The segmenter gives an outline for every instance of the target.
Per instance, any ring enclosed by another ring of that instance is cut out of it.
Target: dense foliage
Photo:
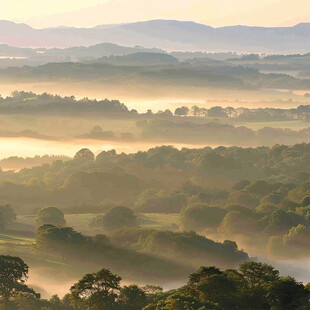
[[[77,264],[84,262],[90,263],[88,258],[91,257],[91,263],[97,266],[104,264],[108,267],[131,276],[134,274],[136,278],[151,279],[161,279],[183,278],[186,272],[198,268],[202,263],[215,264],[227,268],[232,268],[249,259],[248,255],[244,252],[240,250],[235,242],[226,240],[224,243],[216,242],[192,232],[188,233],[179,233],[168,231],[161,231],[137,228],[124,228],[109,235],[98,234],[92,237],[84,235],[69,227],[58,227],[51,225],[43,225],[37,229],[36,236],[36,246],[40,254],[48,253],[60,256],[63,262],[69,261],[74,256]]]
[[[241,236],[245,237],[245,243],[250,242],[249,238],[260,239],[258,244],[276,256],[289,256],[294,247],[294,256],[304,256],[310,253],[305,245],[309,242],[310,212],[310,173],[309,164],[310,144],[303,143],[290,146],[280,145],[252,148],[225,147],[196,149],[177,149],[169,146],[157,147],[144,152],[129,154],[118,154],[114,151],[102,152],[95,156],[89,149],[81,149],[72,160],[60,161],[16,172],[8,171],[0,171],[0,203],[13,204],[16,211],[30,214],[43,206],[49,205],[54,207],[39,211],[38,225],[47,224],[64,225],[63,211],[103,213],[94,218],[92,226],[109,231],[128,226],[138,226],[142,218],[136,218],[139,212],[152,213],[172,213],[181,214],[181,223],[175,223],[174,229],[191,230],[218,238],[231,239]],[[55,207],[59,209],[56,223],[45,211],[57,210]]]
[[[121,286],[121,277],[112,273],[109,269],[103,268],[96,272],[87,274],[71,287],[70,292],[61,299],[57,295],[53,296],[48,300],[40,299],[40,295],[35,293],[32,289],[17,281],[27,276],[28,267],[21,259],[2,255],[0,259],[2,263],[1,272],[0,281],[0,288],[7,288],[7,293],[1,293],[3,309],[54,310],[69,310],[73,309],[86,310],[174,310],[178,309],[195,310],[216,310],[247,309],[268,310],[274,309],[281,310],[310,309],[310,293],[309,284],[305,286],[289,276],[285,277],[279,276],[279,272],[270,265],[252,261],[241,264],[239,269],[230,269],[223,271],[215,267],[201,267],[194,273],[190,274],[187,284],[179,289],[163,292],[160,287],[149,285],[142,287],[135,285],[129,285]],[[18,267],[12,269],[10,264],[5,262],[18,262]],[[15,279],[10,282],[6,279]]]

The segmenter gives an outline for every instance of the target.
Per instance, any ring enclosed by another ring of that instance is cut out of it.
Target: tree
[[[198,284],[203,278],[212,276],[217,275],[221,275],[222,273],[222,272],[219,268],[211,266],[212,267],[205,267],[203,266],[199,268],[197,272],[193,273],[189,276],[189,280],[188,284],[191,288],[192,287]]]
[[[304,305],[305,299],[310,297],[310,294],[306,290],[302,283],[298,283],[294,278],[290,277],[280,277],[272,286],[270,292],[270,296],[271,304],[275,309],[280,310],[290,310],[301,309],[301,306]]]
[[[211,117],[227,117],[225,110],[222,107],[218,106],[214,106],[216,107],[211,107],[208,111],[208,116]]]
[[[120,206],[118,206],[113,208],[106,212],[106,214],[102,216],[97,216],[92,222],[93,225],[100,227],[106,230],[113,230],[120,229],[126,227],[134,227],[138,225],[137,220],[137,218],[132,210],[126,207]]]
[[[163,191],[158,192],[150,190],[144,190],[138,197],[135,205],[135,209],[142,213],[180,213],[183,206],[187,204],[187,198],[184,193],[180,193],[174,192],[175,193],[170,193]]]
[[[121,279],[119,276],[112,274],[110,270],[104,268],[99,271],[95,273],[90,274],[86,274],[81,280],[71,287],[70,291],[74,299],[81,302],[85,302],[91,310],[109,310],[116,309],[117,305],[117,300],[120,289],[120,283]]]
[[[201,231],[206,228],[218,226],[220,224],[227,212],[226,210],[216,207],[211,207],[206,204],[198,203],[184,207],[181,213],[181,220],[184,230],[188,230]]]
[[[279,205],[283,199],[283,197],[282,193],[272,192],[271,193],[265,196],[261,199],[260,204],[256,209],[258,211],[265,212],[269,213],[268,212],[276,210]]]
[[[91,131],[91,135],[94,136],[100,136],[103,132],[103,130],[101,126],[97,125],[93,127]]]
[[[234,279],[224,272],[219,269],[215,267],[201,267],[197,272],[190,275],[188,285],[188,289],[192,296],[193,296],[202,302],[211,302],[218,304],[221,308],[226,309],[231,309],[235,304],[235,300],[234,296],[236,292],[236,285]]]
[[[59,209],[55,207],[47,207],[39,210],[37,214],[37,218],[36,221],[38,226],[49,224],[57,226],[62,226],[66,224],[66,220],[64,218],[64,213]]]
[[[74,157],[75,160],[85,162],[90,161],[94,161],[95,157],[95,156],[92,151],[91,151],[87,148],[83,148],[76,153]]]
[[[72,310],[67,308],[67,309],[59,307],[57,308],[53,307],[47,300],[41,299],[40,299],[36,296],[30,293],[21,292],[19,293],[18,293],[16,297],[14,295],[14,299],[10,301],[10,304],[9,309],[16,310],[14,309],[31,310],[35,310],[39,309],[44,310]]]
[[[251,183],[251,184],[246,187],[246,189],[252,193],[253,193],[264,196],[268,194],[273,191],[273,186],[265,181],[263,180],[258,180]]]
[[[251,192],[246,189],[242,189],[244,190],[234,191],[229,194],[229,202],[233,204],[238,204],[242,205],[246,207],[252,208],[256,208],[260,202],[261,196],[255,193]]]
[[[147,300],[146,294],[144,290],[136,285],[128,285],[130,286],[125,286],[121,288],[119,298],[121,302],[121,306],[126,310],[139,310],[143,308],[146,304]]]
[[[225,157],[218,154],[212,153],[207,153],[197,158],[197,159],[196,163],[199,168],[206,171],[212,171],[221,169],[225,170],[229,170],[238,168],[239,167],[237,162],[232,158]]]
[[[269,293],[274,282],[279,280],[279,271],[272,266],[267,264],[250,261],[251,262],[246,262],[240,265],[239,269],[240,273],[243,277],[246,282],[246,289],[247,303],[250,305],[256,305],[257,309],[268,309],[270,301],[270,297]]]
[[[249,209],[249,212],[245,212],[240,209],[240,211],[229,211],[223,219],[222,223],[219,227],[219,232],[220,232],[225,235],[236,235],[240,234],[241,235],[245,234],[250,235],[255,234],[257,231],[257,220],[255,216],[256,215],[251,214]]]
[[[235,287],[235,283],[224,273],[219,275],[215,275],[203,278],[198,284],[196,288],[198,292],[199,296],[199,300],[203,302],[207,302],[211,301],[219,305],[223,309],[231,309],[237,306],[234,296],[236,292]]]
[[[142,288],[146,295],[151,295],[161,293],[163,292],[163,288],[161,286],[155,285],[150,285],[148,284]]]
[[[250,288],[260,286],[266,283],[269,283],[273,281],[278,280],[279,276],[279,271],[277,270],[272,266],[267,264],[250,261],[251,262],[245,262],[240,265],[239,270],[240,272],[247,281]]]
[[[207,303],[202,302],[191,296],[185,296],[182,294],[178,292],[175,293],[160,301],[156,304],[151,304],[144,308],[142,309],[145,310],[208,310],[206,309],[211,310],[220,309],[217,305],[211,302],[205,302]]]
[[[3,300],[5,305],[8,303],[9,299],[20,292],[28,293],[32,294],[36,297],[39,297],[40,295],[36,293],[24,283],[28,280],[28,273],[29,269],[28,266],[21,258],[17,257],[8,256],[0,255],[0,295]]]
[[[98,234],[93,237],[93,241],[96,246],[103,247],[111,247],[112,245],[111,241],[106,235],[102,234]]]
[[[114,133],[111,131],[103,131],[103,130],[100,126],[96,125],[98,126],[94,126],[91,131],[89,136],[91,137],[89,138],[98,138],[105,139],[112,138],[114,137]],[[93,160],[94,158],[90,153],[87,155],[89,158],[89,160]],[[83,156],[86,160],[85,154]]]
[[[286,212],[282,210],[277,210],[273,212],[272,212],[270,216],[269,217],[269,222],[267,226],[264,231],[269,234],[272,235],[283,235],[283,234],[288,232],[291,228],[300,225],[298,224],[303,224],[304,220],[305,219],[301,216],[297,214],[290,212]]]
[[[239,250],[238,249],[238,246],[236,242],[234,241],[228,240],[224,240],[223,245],[230,248],[235,251]]]
[[[210,309],[233,310],[239,309],[280,310],[287,310],[308,309],[309,305],[310,288],[310,284],[305,286],[301,283],[296,282],[295,278],[287,277],[279,277],[279,272],[269,265],[261,263],[252,262],[242,263],[239,270],[231,269],[223,271],[215,267],[202,267],[196,272],[190,275],[187,285],[180,288],[157,296],[144,310],[195,310]]]
[[[81,305],[79,300],[77,300],[73,297],[71,293],[67,293],[62,299],[61,301],[63,305],[64,310],[86,310],[86,305]],[[57,308],[56,310],[58,310]]]
[[[174,113],[175,115],[180,116],[184,116],[188,115],[189,111],[189,108],[185,106],[181,106],[183,107],[176,108],[175,112]]]
[[[196,105],[195,105],[191,107],[191,111],[192,115],[197,116],[199,116],[200,112],[200,108]]]
[[[295,227],[292,227],[287,234],[283,236],[284,245],[289,249],[287,250],[291,250],[294,255],[295,256],[299,254],[304,254],[308,255],[310,251],[309,247],[310,237],[310,227],[307,227],[303,225],[300,224]]]
[[[37,247],[46,250],[51,249],[57,252],[65,252],[66,249],[74,247],[78,247],[90,243],[90,238],[85,236],[80,233],[75,231],[70,227],[58,227],[48,224],[41,226],[37,229],[36,234],[36,241]]]

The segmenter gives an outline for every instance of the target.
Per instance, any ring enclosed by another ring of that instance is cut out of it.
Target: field
[[[12,254],[16,255],[16,252],[25,253],[29,252],[33,250],[34,250],[35,241],[34,237],[25,237],[16,235],[4,234],[0,234],[0,253],[4,255],[12,255]]]
[[[96,271],[99,267],[95,264],[90,263],[81,265],[78,261],[65,259],[61,255],[57,255],[49,252],[42,253],[38,253],[35,246],[35,237],[34,233],[35,227],[35,215],[29,216],[18,216],[17,222],[12,225],[6,234],[0,234],[0,254],[4,255],[19,256],[30,266],[30,277],[28,283],[31,286],[37,291],[41,293],[42,297],[49,297],[55,293],[61,296],[68,292],[71,285],[86,273]],[[178,228],[179,214],[149,214],[138,214],[139,221],[141,226],[149,228],[176,230]],[[67,226],[73,227],[76,230],[86,234],[91,235],[102,233],[100,229],[91,228],[89,224],[92,218],[97,215],[91,214],[67,214],[65,217],[67,221]],[[22,229],[27,229],[27,231],[22,231]]]
[[[177,230],[179,223],[179,214],[153,213],[139,213],[138,216],[139,222],[141,227],[153,229],[166,230]],[[101,214],[66,214],[65,218],[67,222],[67,226],[71,227],[80,232],[91,235],[102,233],[101,229],[90,227],[90,223],[92,219],[96,216]],[[35,229],[35,215],[26,215],[22,216],[18,216],[18,222],[27,224],[31,225],[33,230]]]

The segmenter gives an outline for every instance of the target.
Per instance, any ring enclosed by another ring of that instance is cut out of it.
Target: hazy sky
[[[4,19],[19,22],[25,22],[36,28],[61,25],[90,27],[101,24],[133,22],[135,21],[155,19],[168,19],[191,20],[217,27],[236,24],[241,24],[263,26],[289,26],[301,22],[310,22],[310,9],[309,0],[0,0],[0,19]]]

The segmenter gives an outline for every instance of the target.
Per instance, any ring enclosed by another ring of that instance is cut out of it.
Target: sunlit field
[[[180,218],[179,214],[163,213],[139,213],[138,216],[138,220],[141,227],[153,229],[166,230],[178,230],[180,222]],[[65,218],[67,222],[67,225],[73,228],[78,231],[92,235],[95,235],[96,233],[100,233],[100,229],[91,226],[91,221],[95,216],[103,214],[66,214]],[[27,224],[31,225],[34,232],[36,224],[35,219],[36,217],[32,215],[26,216],[18,216],[18,221]],[[8,241],[15,241],[15,239],[11,240],[8,236]],[[31,231],[31,227],[29,230]]]

